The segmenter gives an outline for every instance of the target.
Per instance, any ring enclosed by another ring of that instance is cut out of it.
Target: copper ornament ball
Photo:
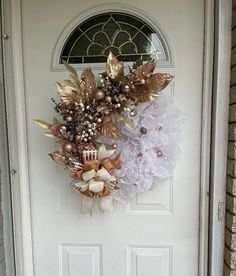
[[[103,90],[99,89],[96,89],[95,94],[95,99],[97,100],[101,100],[105,98],[105,94]]]
[[[155,173],[155,172],[152,168],[150,171],[150,175],[154,175]]]
[[[70,142],[65,142],[67,143],[63,144],[63,151],[65,152],[69,152],[67,153],[72,152],[73,148],[73,144]]]
[[[110,96],[106,96],[105,99],[106,102],[109,103],[112,101],[112,97]]]
[[[141,127],[140,130],[141,134],[147,134],[147,128],[143,127]]]
[[[118,146],[116,143],[113,143],[112,146],[115,150]]]
[[[76,135],[75,138],[76,141],[80,141],[81,140],[81,136],[80,135]]]
[[[139,160],[142,160],[143,158],[143,154],[141,153],[140,152],[137,156]]]

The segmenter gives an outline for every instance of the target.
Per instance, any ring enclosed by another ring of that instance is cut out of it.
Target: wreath
[[[106,72],[102,73],[96,78],[90,68],[85,69],[79,78],[75,69],[64,60],[64,64],[69,72],[69,79],[57,84],[57,89],[61,101],[52,100],[55,105],[55,110],[61,117],[61,121],[55,118],[51,124],[39,119],[33,121],[43,128],[49,129],[45,136],[55,138],[59,149],[49,154],[53,161],[65,167],[70,176],[73,180],[70,185],[72,189],[81,194],[81,211],[84,213],[92,211],[93,200],[98,199],[102,211],[113,211],[113,200],[125,202],[133,198],[136,193],[142,193],[151,189],[155,178],[162,180],[171,177],[175,158],[179,150],[181,113],[174,105],[172,99],[164,93],[159,93],[172,81],[173,76],[166,73],[154,73],[156,63],[152,61],[143,64],[140,60],[135,62],[126,76],[124,72],[124,64],[110,52],[107,61]]]

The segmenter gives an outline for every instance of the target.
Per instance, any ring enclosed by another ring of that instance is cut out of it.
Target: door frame
[[[203,77],[202,135],[201,162],[200,207],[199,219],[200,223],[199,236],[199,276],[221,276],[223,269],[224,225],[224,219],[218,220],[218,202],[225,204],[225,186],[227,146],[225,142],[227,138],[228,114],[228,93],[230,70],[230,26],[232,9],[231,0],[205,0],[204,44]],[[10,169],[15,172],[11,178],[11,182],[15,255],[16,265],[16,275],[33,276],[34,272],[32,237],[31,227],[30,192],[28,164],[27,131],[25,110],[24,79],[22,33],[21,0],[4,0],[4,11],[8,16],[5,25],[11,29],[10,34],[12,58],[8,61],[12,66],[13,73],[9,71],[9,77],[6,81],[6,91],[14,91],[6,94],[6,99],[10,160]],[[15,87],[9,90],[12,85]]]
[[[4,34],[6,30],[3,19],[5,15],[3,12],[3,4],[1,0],[0,1],[0,35],[1,39],[0,44],[0,103],[0,124],[1,128],[0,135],[0,199],[1,209],[0,213],[2,213],[0,221],[3,217],[3,224],[0,225],[1,235],[3,229],[4,237],[4,241],[3,246],[1,243],[1,247],[4,251],[4,259],[2,264],[1,262],[1,266],[5,266],[5,271],[7,271],[10,275],[15,276],[14,244],[13,225],[11,193],[10,179],[9,158],[8,145],[7,122],[6,108],[5,99],[6,91],[5,87],[6,73],[6,65],[5,67],[6,60],[3,54],[7,46],[10,42]]]
[[[226,193],[227,156],[228,138],[228,123],[229,103],[230,81],[231,49],[231,29],[232,7],[232,1],[217,0],[215,6],[215,35],[214,40],[215,44],[214,49],[213,87],[212,106],[212,117],[211,150],[210,157],[211,161],[210,172],[210,196],[209,237],[209,276],[223,276],[224,256],[224,243],[225,221]]]

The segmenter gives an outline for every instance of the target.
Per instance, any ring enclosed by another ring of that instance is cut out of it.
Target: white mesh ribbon
[[[124,125],[120,125],[122,137],[121,141],[116,142],[118,145],[118,150],[121,154],[121,159],[123,164],[121,169],[114,171],[114,174],[118,177],[120,189],[113,192],[113,195],[116,200],[124,202],[131,199],[136,193],[141,193],[147,191],[152,187],[154,178],[158,180],[163,180],[171,177],[174,165],[177,158],[180,153],[179,146],[181,140],[181,127],[183,120],[183,114],[178,108],[174,106],[173,100],[167,94],[161,94],[156,100],[138,105],[137,109],[137,115],[131,118],[135,127],[132,130]],[[140,130],[142,127],[146,129],[147,133],[143,135]]]

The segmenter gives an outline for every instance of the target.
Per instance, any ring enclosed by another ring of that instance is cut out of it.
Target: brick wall
[[[227,178],[227,184],[226,191],[227,189],[226,202],[226,217],[225,240],[225,257],[224,276],[236,276],[236,0],[234,0],[232,10],[232,46],[231,69],[231,85],[230,96],[229,119],[229,130],[228,155]]]
[[[5,259],[4,248],[3,231],[3,220],[2,209],[0,206],[0,276],[6,276],[6,272]],[[0,198],[1,199],[1,193],[0,195]],[[1,203],[1,201],[2,200],[0,200],[0,205]]]

